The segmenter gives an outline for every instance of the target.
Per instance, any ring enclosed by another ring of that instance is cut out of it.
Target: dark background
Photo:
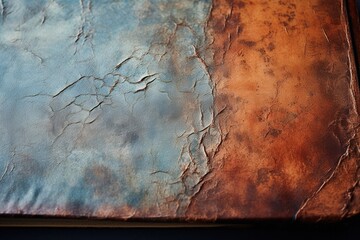
[[[198,228],[8,228],[0,229],[0,239],[57,239],[63,239],[67,240],[74,239],[147,239],[168,239],[175,240],[180,239],[184,240],[191,239],[195,239],[199,240],[206,239],[288,239],[294,240],[303,239],[307,240],[312,239],[360,239],[360,228],[359,221],[354,219],[350,221],[338,223],[307,224],[291,223],[279,223],[277,224],[269,222],[256,223],[244,225],[236,225],[224,227]]]
[[[177,227],[167,228],[43,228],[39,227],[33,228],[18,227],[6,228],[0,228],[0,240],[7,239],[24,239],[28,240],[35,239],[62,239],[69,240],[74,239],[78,240],[85,239],[89,240],[94,239],[173,239],[171,240],[181,239],[185,240],[190,239],[195,239],[199,240],[206,239],[290,239],[294,240],[299,239],[360,239],[360,216],[342,222],[332,223],[314,223],[310,224],[294,222],[279,223],[269,222],[254,222],[246,224],[236,224],[221,226],[217,226],[202,228],[196,227],[181,228]],[[356,0],[357,7],[360,13],[360,0]],[[360,31],[359,29],[354,31]]]

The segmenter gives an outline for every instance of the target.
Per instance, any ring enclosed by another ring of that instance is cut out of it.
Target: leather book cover
[[[356,59],[348,16],[348,2],[343,0],[245,0],[185,0],[181,1],[171,0],[82,0],[78,1],[56,0],[46,1],[0,0],[0,215],[5,223],[7,217],[25,217],[107,219],[123,222],[206,222],[266,220],[273,219],[338,220],[356,215],[360,212],[359,164],[359,95]]]

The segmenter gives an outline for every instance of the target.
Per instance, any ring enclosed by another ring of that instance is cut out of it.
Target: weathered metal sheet
[[[360,210],[358,181],[359,150],[358,145],[358,87],[344,1],[338,0],[327,2],[318,0],[302,1],[227,1],[223,0],[181,1],[144,0],[138,1],[68,1],[64,0],[42,1],[1,1],[0,41],[0,214],[8,214],[131,219],[205,220],[289,218],[298,217],[309,219],[336,218],[357,214]]]

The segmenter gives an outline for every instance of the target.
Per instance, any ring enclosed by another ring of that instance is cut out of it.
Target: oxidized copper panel
[[[137,1],[64,1],[17,1],[0,1],[0,215],[108,218],[124,220],[189,220],[193,221],[271,219],[338,219],[358,214],[360,209],[358,111],[359,96],[356,69],[345,0],[235,1],[228,0],[178,1],[145,0]]]

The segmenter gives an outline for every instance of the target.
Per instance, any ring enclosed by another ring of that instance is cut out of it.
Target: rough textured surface
[[[0,214],[11,214],[139,219],[201,220],[232,219],[303,218],[307,219],[340,218],[357,214],[360,210],[358,127],[358,88],[344,1],[334,0],[329,4],[319,0],[303,1],[233,1],[229,0],[179,1],[144,0],[140,1],[56,1],[1,1],[0,5],[0,184]]]

